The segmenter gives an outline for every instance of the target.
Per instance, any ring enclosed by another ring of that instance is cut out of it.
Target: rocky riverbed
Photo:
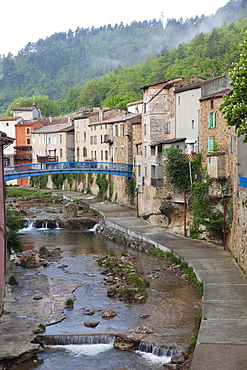
[[[28,314],[29,311],[24,309],[25,313],[22,315],[19,311],[15,318],[22,320],[24,316],[27,316],[27,322],[32,321],[32,325],[27,327],[28,335],[28,339],[24,341],[29,347],[25,349],[21,347],[19,351],[10,351],[12,358],[18,358],[22,360],[32,356],[37,351],[42,350],[37,343],[33,343],[35,338],[42,330],[40,324],[47,325],[53,324],[60,321],[64,318],[65,301],[69,298],[74,299],[73,292],[80,284],[73,281],[59,281],[55,279],[47,279],[40,274],[41,269],[46,267],[54,261],[58,261],[61,257],[61,251],[58,249],[52,252],[48,250],[25,252],[18,255],[18,259],[14,263],[15,274],[18,276],[17,269],[27,277],[31,277],[31,281],[37,279],[37,286],[43,285],[44,291],[30,289],[30,295],[21,293],[21,289],[25,286],[23,277],[23,284],[19,284],[15,288],[7,286],[9,298],[8,296],[9,301],[13,300],[19,303],[18,295],[29,297],[27,302],[22,301],[22,306],[29,306],[30,312],[33,311],[31,303],[36,305],[35,308],[42,311],[41,315],[37,314],[34,318]],[[48,212],[55,220],[59,219],[61,225],[65,227],[79,229],[91,227],[99,222],[103,217],[90,211],[87,205],[82,203],[64,201],[60,198],[59,206],[51,207],[61,211],[55,214],[60,217],[54,217],[53,212]],[[154,329],[145,323],[125,333],[117,334],[114,344],[115,348],[122,349],[131,348],[136,348],[137,343],[143,340],[151,343],[154,337]],[[149,246],[145,243],[127,237],[114,230],[105,229],[103,222],[98,229],[98,232],[108,238],[129,246],[134,249],[148,253]],[[30,217],[36,220],[41,219],[37,216],[37,212],[40,217],[39,208],[36,203],[29,204],[27,199],[21,201],[26,213],[25,217]],[[162,269],[171,269],[175,274],[179,274],[179,268],[175,265],[162,262],[162,267],[150,274],[149,279],[156,279]],[[8,318],[14,314],[7,308],[4,312],[0,329],[5,331],[10,323]],[[181,356],[171,368],[182,369],[187,369],[189,361],[188,355],[185,355],[182,362]],[[22,261],[30,259],[31,256],[36,265],[24,266],[36,269],[34,275],[29,269],[25,274],[21,267]],[[51,202],[47,202],[45,208],[50,211]],[[5,352],[5,357],[1,357],[3,365],[8,356]],[[141,271],[142,266],[136,263],[135,268]],[[141,317],[146,320],[149,316],[144,312]],[[112,275],[108,275],[106,283],[110,283]],[[83,223],[86,219],[90,219],[90,223],[87,222]],[[14,326],[18,327],[19,323],[15,322]],[[41,209],[43,208],[43,204],[39,204]],[[66,267],[62,265],[60,267],[65,269]],[[13,341],[12,346],[16,345]],[[45,308],[43,303],[46,302]],[[19,206],[19,202],[15,203]],[[10,270],[10,274],[14,271]]]

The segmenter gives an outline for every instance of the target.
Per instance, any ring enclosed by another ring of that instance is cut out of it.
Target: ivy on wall
[[[128,195],[129,201],[131,205],[134,205],[134,203],[136,192],[136,181],[134,176],[130,177],[132,178],[127,178],[126,181],[126,194]]]
[[[98,184],[99,190],[98,194],[101,198],[105,199],[107,198],[108,182],[108,180],[105,174],[102,174],[98,173],[97,175],[96,182],[97,186]]]

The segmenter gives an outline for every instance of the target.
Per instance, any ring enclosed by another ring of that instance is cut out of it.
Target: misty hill
[[[181,43],[190,41],[195,35],[207,32],[224,23],[228,24],[233,21],[237,21],[247,15],[247,0],[231,0],[223,7],[218,10],[215,15],[198,17],[183,20],[168,19],[164,28],[161,21],[156,20],[139,22],[133,22],[129,25],[118,24],[114,26],[108,25],[97,28],[85,29],[79,27],[74,31],[56,33],[44,40],[40,39],[35,43],[29,43],[14,57],[10,54],[5,58],[0,58],[0,87],[1,91],[0,98],[0,114],[2,114],[11,102],[20,96],[47,95],[55,101],[66,97],[70,88],[77,86],[83,86],[86,82],[103,75],[112,70],[120,70],[126,67],[130,67],[145,60],[149,56],[161,53],[165,54],[165,50],[178,47]]]

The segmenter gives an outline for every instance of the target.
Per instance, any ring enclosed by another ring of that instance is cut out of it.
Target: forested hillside
[[[209,17],[202,16],[185,20],[168,20],[164,28],[161,21],[134,22],[129,25],[109,25],[98,28],[84,29],[79,27],[73,33],[70,29],[67,33],[57,33],[46,39],[41,39],[34,43],[30,43],[21,50],[16,57],[9,55],[5,58],[0,58],[0,114],[3,114],[11,102],[18,97],[40,95],[46,95],[51,99],[57,102],[58,113],[65,113],[84,105],[115,105],[124,107],[127,102],[141,97],[140,87],[147,83],[170,77],[179,76],[199,75],[203,77],[208,77],[226,72],[226,68],[238,57],[238,44],[246,27],[245,18],[247,14],[247,0],[231,0],[214,15]],[[192,42],[185,44],[194,37]],[[237,22],[242,17],[243,21]],[[206,32],[213,30],[211,34]]]

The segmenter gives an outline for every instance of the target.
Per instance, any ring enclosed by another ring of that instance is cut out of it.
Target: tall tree
[[[245,35],[244,40],[242,44],[242,50],[240,56],[239,62],[235,63],[229,74],[229,77],[231,81],[231,85],[233,90],[231,94],[224,96],[224,101],[219,108],[222,112],[223,116],[227,121],[228,125],[236,127],[238,136],[244,135],[244,142],[247,142],[247,31],[245,31]]]

